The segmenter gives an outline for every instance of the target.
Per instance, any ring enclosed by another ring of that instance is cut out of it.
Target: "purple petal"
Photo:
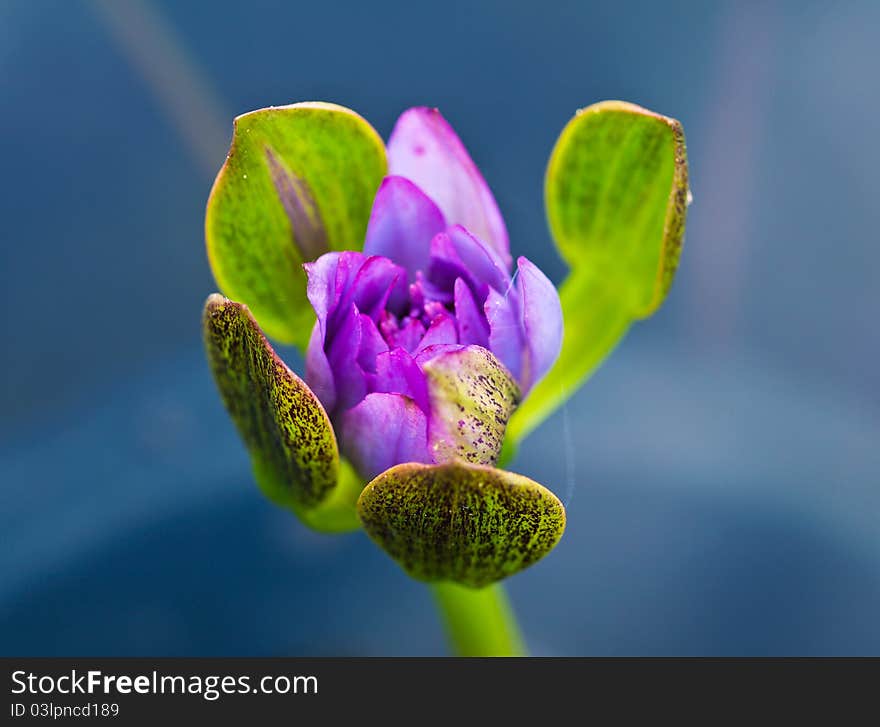
[[[381,354],[388,351],[388,346],[371,317],[360,313],[361,340],[357,357],[357,362],[363,371],[375,373],[377,364],[377,357]]]
[[[368,377],[371,392],[392,393],[400,394],[412,398],[425,413],[429,414],[429,406],[426,381],[421,369],[411,355],[400,347],[381,354],[376,358],[376,373]]]
[[[373,312],[369,309],[382,305],[383,299],[387,300],[390,288],[395,285],[398,277],[406,277],[402,270],[387,259],[379,257],[368,257],[359,252],[347,251],[340,254],[335,280],[336,302],[329,315],[325,342],[329,343],[334,337],[336,328],[340,325],[342,318],[347,316],[353,303],[366,313]]]
[[[326,350],[328,363],[333,374],[336,390],[336,409],[343,410],[352,407],[367,394],[367,384],[363,371],[357,361],[362,339],[361,315],[355,305],[351,304],[348,315],[341,317],[332,341]]]
[[[356,275],[367,258],[361,253],[353,251],[333,252],[323,255],[315,261],[303,265],[308,277],[307,296],[314,309],[326,343],[333,327],[334,314],[341,304],[346,311],[351,301],[351,287]]]
[[[550,369],[560,352],[563,336],[563,319],[560,301],[556,288],[540,269],[524,257],[519,257],[518,262],[518,272],[517,283],[519,315],[525,340],[525,355],[521,382],[524,394]]]
[[[490,247],[464,227],[460,225],[454,225],[447,230],[448,235],[460,261],[470,273],[477,285],[486,283],[503,294],[510,285],[510,277],[507,263]]]
[[[462,344],[476,344],[489,349],[488,332],[488,324],[484,312],[478,308],[470,289],[462,278],[458,278],[454,285],[454,297],[455,315],[458,326],[459,339]]]
[[[417,275],[417,281],[411,289],[410,295],[413,301],[420,300],[419,306],[424,305],[426,301],[432,300],[444,303],[451,303],[453,299],[451,284],[448,289],[444,289],[440,286],[427,279],[420,271]],[[454,280],[454,277],[449,277],[450,282]]]
[[[334,283],[336,288],[337,296],[342,296],[348,292],[357,274],[368,257],[361,252],[355,251],[344,251],[339,254],[339,260]]]
[[[411,181],[402,177],[390,176],[384,179],[375,197],[364,244],[364,252],[369,255],[378,255],[387,257],[404,267],[412,280],[417,270],[427,269],[430,242],[434,235],[444,230],[446,225],[443,215],[435,203]]]
[[[323,348],[323,335],[321,329],[320,322],[316,321],[312,331],[305,358],[305,380],[310,389],[314,392],[328,413],[334,410],[336,402],[336,391],[332,371]]]
[[[493,289],[489,292],[484,308],[489,327],[489,349],[507,368],[522,387],[523,351],[524,344],[522,338],[519,310],[514,294],[505,296]]]
[[[491,245],[506,262],[510,260],[508,236],[504,222],[490,189],[459,138],[438,110],[424,107],[408,109],[399,117],[387,145],[389,172],[410,179],[435,201],[449,224],[463,224]]]
[[[408,318],[404,320],[402,325],[398,328],[395,321],[389,325],[383,326],[383,332],[391,348],[399,347],[404,349],[409,352],[414,351],[425,334],[426,329],[422,322],[417,318]]]
[[[356,275],[350,289],[351,298],[361,311],[376,320],[388,304],[392,293],[396,291],[398,295],[407,296],[406,271],[387,258],[378,256],[371,256],[366,259]]]
[[[424,336],[419,343],[415,353],[418,353],[427,347],[442,344],[455,344],[459,343],[457,329],[455,321],[450,315],[444,313],[437,316],[433,319],[430,326]]]
[[[417,272],[416,281],[409,285],[409,297],[412,309],[417,311],[421,309],[425,302],[425,293],[423,289],[424,280],[422,276],[421,272]]]
[[[432,463],[427,446],[427,417],[413,399],[398,394],[384,393],[370,393],[356,406],[342,414],[340,422],[341,439],[343,452],[364,478],[370,480],[390,467],[400,463],[409,462]]]
[[[451,291],[455,280],[463,276],[470,282],[474,282],[458,254],[449,235],[444,232],[435,236],[430,243],[430,261],[426,269],[427,279],[420,276],[419,280],[425,293],[425,297],[429,299],[437,299],[431,290],[444,291]]]
[[[452,290],[455,280],[460,278],[465,281],[480,304],[484,302],[490,287],[502,293],[506,292],[511,286],[510,276],[492,251],[461,226],[454,226],[446,232],[435,236],[431,243],[431,258],[427,274],[430,284],[440,290]],[[426,294],[430,297],[426,286]]]
[[[332,252],[323,255],[313,262],[304,264],[303,267],[307,274],[307,296],[316,314],[321,332],[322,340],[326,335],[326,322],[329,315],[338,300],[336,292],[336,274],[340,253]]]

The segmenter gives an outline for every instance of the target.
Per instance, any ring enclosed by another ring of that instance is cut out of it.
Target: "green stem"
[[[503,586],[496,584],[480,589],[474,589],[447,582],[432,585],[432,589],[454,653],[459,656],[526,656],[526,650],[520,631]]]
[[[361,525],[357,515],[356,504],[359,496],[364,487],[364,480],[357,473],[351,464],[344,458],[340,458],[340,466],[337,486],[330,496],[317,507],[310,510],[294,510],[297,514],[309,527],[324,533],[346,533],[359,529]]]

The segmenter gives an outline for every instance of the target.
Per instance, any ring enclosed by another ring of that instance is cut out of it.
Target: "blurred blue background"
[[[537,654],[880,654],[880,206],[877,202],[880,4],[876,2],[363,2],[337,3],[3,0],[0,4],[0,127],[3,319],[0,418],[0,649],[4,654],[199,655],[440,654],[445,645],[426,589],[409,580],[361,534],[333,539],[311,533],[258,495],[245,453],[221,406],[203,359],[198,325],[203,299],[215,289],[205,258],[202,226],[207,190],[226,153],[233,115],[262,106],[319,98],[356,108],[386,137],[399,111],[416,104],[437,105],[462,135],[493,188],[511,231],[514,253],[530,255],[558,282],[565,272],[546,231],[542,203],[543,168],[556,136],[577,107],[607,98],[627,99],[682,120],[687,134],[694,197],[680,272],[666,304],[652,320],[637,325],[595,377],[526,443],[515,468],[554,488],[568,505],[569,529],[555,553],[509,583],[530,644]]]

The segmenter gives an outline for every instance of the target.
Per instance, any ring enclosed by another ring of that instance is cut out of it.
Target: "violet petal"
[[[460,269],[455,267],[449,275],[445,271],[437,277],[443,280],[448,279],[449,285],[447,289],[445,289],[431,280],[419,271],[415,285],[416,291],[416,297],[420,298],[423,306],[429,300],[439,301],[442,303],[452,303],[453,299],[451,283],[455,280],[454,273]],[[435,236],[435,240],[443,235],[439,236]]]
[[[454,226],[447,231],[436,236],[431,242],[431,257],[427,273],[428,281],[434,288],[441,290],[452,290],[455,280],[461,278],[467,283],[478,302],[483,303],[490,287],[504,294],[511,286],[511,278],[493,251],[460,226]],[[430,295],[426,287],[426,294]]]
[[[460,225],[454,225],[447,230],[450,240],[459,260],[470,273],[476,284],[475,288],[481,284],[486,283],[503,294],[510,285],[510,277],[507,266],[494,250],[464,227]]]
[[[307,296],[316,314],[321,332],[322,340],[326,335],[326,325],[328,317],[338,302],[339,297],[336,286],[336,277],[339,260],[341,253],[332,252],[323,255],[314,261],[303,265],[307,275]]]
[[[332,370],[329,363],[323,347],[323,336],[321,329],[320,322],[316,321],[312,331],[305,358],[305,380],[307,384],[317,397],[327,412],[331,412],[335,408],[336,400],[336,392]]]
[[[417,318],[408,318],[403,321],[401,326],[393,335],[393,341],[388,341],[391,347],[399,347],[404,349],[409,352],[413,352],[416,348],[424,336],[426,331],[424,324]]]
[[[407,110],[399,117],[387,145],[389,173],[410,179],[435,201],[449,224],[463,224],[489,243],[506,262],[510,259],[508,234],[502,217],[492,193],[482,175],[454,130],[436,109],[418,107]]]
[[[453,317],[445,313],[443,313],[434,318],[424,336],[419,343],[415,353],[417,354],[427,347],[442,344],[459,344],[457,328]]]
[[[336,400],[334,410],[343,410],[353,406],[364,397],[367,391],[366,379],[357,359],[362,339],[361,316],[356,306],[352,302],[347,316],[341,316],[332,341],[327,350],[327,359],[334,376],[336,391]],[[337,310],[336,315],[342,313]]]
[[[454,285],[454,295],[455,317],[458,325],[459,341],[463,344],[474,344],[489,348],[488,332],[488,324],[484,312],[478,308],[471,291],[469,287],[462,278],[458,278]]]
[[[327,253],[313,262],[303,265],[308,277],[307,288],[307,296],[315,311],[326,348],[332,340],[335,329],[338,325],[338,319],[346,315],[353,299],[352,285],[366,258],[361,252],[351,251]],[[337,315],[341,307],[342,313]]]
[[[516,303],[516,296],[509,294],[505,296],[493,289],[489,292],[484,308],[489,328],[489,348],[495,355],[508,369],[522,387],[523,353],[524,343],[522,337],[519,309]]]
[[[417,186],[407,178],[396,176],[388,176],[383,181],[375,197],[365,240],[364,249],[365,254],[383,256],[391,259],[406,269],[412,281],[417,270],[425,269],[428,263],[430,242],[433,236],[445,229],[447,223],[437,205]]]
[[[390,393],[400,394],[412,398],[425,413],[429,414],[429,407],[426,381],[422,371],[411,354],[401,348],[397,348],[378,355],[376,359],[376,372],[368,377],[371,392]]]
[[[335,334],[336,329],[340,324],[343,318],[348,315],[352,304],[355,299],[356,290],[354,284],[358,274],[368,259],[363,253],[354,251],[345,251],[339,254],[334,283],[335,302],[331,308],[328,316],[327,331],[325,337],[325,346],[330,344]]]
[[[398,289],[405,295],[407,290],[406,281],[406,271],[387,258],[378,256],[369,256],[358,271],[351,286],[351,298],[361,312],[377,321],[381,312],[385,309],[394,290]]]
[[[439,291],[451,291],[455,280],[464,276],[470,284],[475,284],[474,280],[460,258],[450,237],[445,231],[433,237],[430,243],[430,257],[429,264],[426,269],[426,276],[419,279],[425,291],[425,298],[437,299],[432,293],[432,289]]]
[[[550,368],[560,353],[563,336],[563,318],[559,296],[554,285],[539,268],[524,257],[519,257],[517,283],[519,316],[524,336],[525,349],[524,362],[521,381],[524,395]]]
[[[361,340],[357,356],[357,363],[364,372],[375,373],[377,356],[389,350],[388,346],[371,317],[362,313],[360,319]]]
[[[343,413],[340,418],[340,427],[343,452],[365,479],[369,480],[394,465],[405,462],[432,463],[427,446],[427,417],[413,399],[398,394],[384,393],[370,393],[359,404]]]

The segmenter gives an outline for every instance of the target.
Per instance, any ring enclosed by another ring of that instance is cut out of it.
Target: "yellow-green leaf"
[[[612,280],[637,318],[649,315],[659,306],[668,291],[677,265],[683,238],[688,189],[686,156],[683,130],[679,122],[629,103],[608,101],[581,110],[563,130],[549,160],[545,183],[545,201],[550,229],[561,253],[575,273],[589,272]]]
[[[509,422],[506,454],[581,384],[626,333],[633,321],[651,315],[663,301],[671,285],[681,252],[689,193],[684,133],[680,122],[622,101],[605,101],[579,111],[562,132],[551,155],[545,178],[545,201],[549,225],[557,247],[572,270],[560,288],[565,330],[562,350],[554,367],[533,389]]]
[[[373,128],[354,111],[332,104],[313,102],[257,110],[235,118],[230,152],[216,179],[207,206],[205,228],[208,256],[216,280],[224,295],[247,304],[264,330],[273,338],[305,348],[315,316],[306,298],[306,278],[301,265],[330,250],[361,250],[374,196],[387,168],[383,142]]]

